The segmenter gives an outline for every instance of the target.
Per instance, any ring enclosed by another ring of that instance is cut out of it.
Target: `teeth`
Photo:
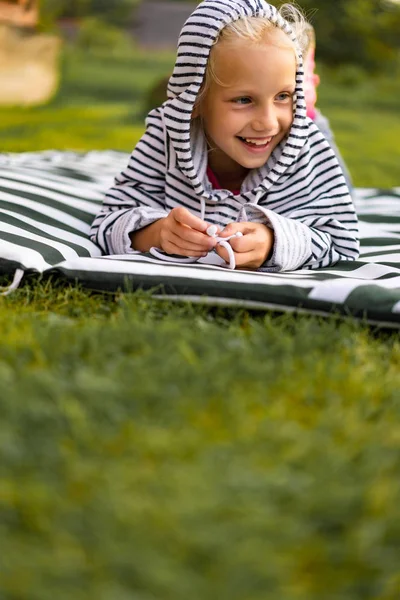
[[[260,140],[256,140],[248,138],[244,138],[246,142],[259,146],[264,145],[270,142],[272,138],[268,139]]]

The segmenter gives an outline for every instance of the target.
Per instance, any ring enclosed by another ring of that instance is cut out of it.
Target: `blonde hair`
[[[304,46],[303,53],[303,60],[305,59],[304,58],[308,53],[311,49],[315,49],[316,43],[316,38],[315,31],[313,27],[310,23],[306,23],[306,25],[304,29],[304,33],[306,41],[305,48]]]
[[[219,80],[215,71],[215,48],[222,43],[233,43],[238,40],[246,41],[257,44],[261,43],[276,30],[282,31],[286,35],[288,43],[294,50],[297,64],[299,57],[304,55],[311,42],[310,29],[313,30],[303,15],[297,7],[292,4],[286,3],[281,6],[278,10],[279,15],[288,22],[296,39],[295,43],[288,34],[278,26],[265,17],[242,17],[235,21],[230,23],[223,28],[214,43],[210,53],[202,86],[195,102],[196,107],[206,94],[213,81],[223,86],[223,82]]]

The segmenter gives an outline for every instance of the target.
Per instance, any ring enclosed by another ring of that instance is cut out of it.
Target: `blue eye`
[[[233,102],[240,105],[245,105],[251,103],[251,99],[248,97],[240,97],[234,99]]]
[[[283,101],[288,100],[292,98],[292,94],[291,94],[287,92],[282,92],[276,96],[276,99],[279,101]]]

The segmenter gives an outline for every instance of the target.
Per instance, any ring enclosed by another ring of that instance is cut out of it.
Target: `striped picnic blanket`
[[[155,295],[171,298],[264,309],[307,312],[324,315],[332,313],[355,316],[372,323],[400,327],[400,187],[391,190],[359,189],[355,190],[355,204],[360,219],[361,255],[359,261],[340,263],[331,268],[270,274],[248,271],[230,271],[222,267],[202,264],[170,264],[141,253],[109,257],[101,256],[101,250],[88,239],[89,227],[115,174],[126,165],[128,157],[125,153],[106,151],[82,153],[55,151],[0,155],[0,272],[59,273],[71,280],[78,280],[90,288],[102,290],[133,289],[152,289]]]

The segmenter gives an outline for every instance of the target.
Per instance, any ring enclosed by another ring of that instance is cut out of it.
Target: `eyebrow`
[[[280,90],[284,90],[293,89],[293,92],[296,88],[296,83],[290,82],[291,83],[287,82],[285,83],[279,87]],[[237,88],[238,92],[240,93],[245,92],[245,93],[249,93],[250,87],[247,91],[243,88]],[[231,85],[221,86],[226,88],[224,89],[235,89],[235,84]]]
[[[244,96],[248,96],[259,95],[259,92],[255,92],[252,90],[247,90],[239,89],[235,90],[234,88],[225,88],[227,93],[230,95],[239,96],[237,97]],[[283,86],[273,94],[275,95],[284,92],[288,92],[292,94],[294,94],[296,90],[296,87],[292,85],[286,85],[288,86]]]

